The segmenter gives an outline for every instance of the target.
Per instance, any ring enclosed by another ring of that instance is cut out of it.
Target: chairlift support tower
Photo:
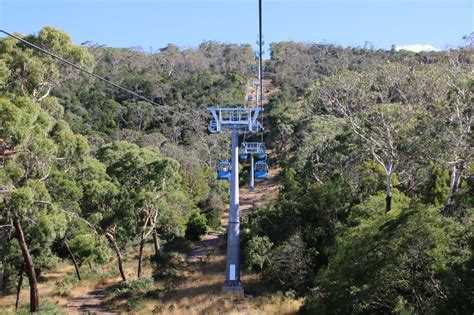
[[[243,142],[241,146],[241,153],[243,154],[250,155],[250,176],[249,191],[253,192],[254,191],[255,181],[255,174],[254,165],[255,167],[254,155],[258,155],[257,156],[260,160],[264,154],[266,160],[265,147],[264,143],[260,142]]]
[[[259,107],[254,108],[207,108],[211,113],[213,118],[209,124],[209,131],[212,133],[218,133],[224,128],[232,130],[231,176],[230,179],[230,200],[228,228],[227,251],[226,276],[223,288],[224,291],[234,291],[243,293],[243,287],[240,278],[240,224],[239,201],[239,179],[238,166],[239,150],[238,135],[239,129],[246,129],[250,132],[255,133],[260,132],[261,126],[258,121]]]
[[[249,190],[250,192],[254,192],[255,188],[255,184],[254,167],[254,163],[255,163],[253,154],[250,154],[250,163]],[[256,107],[259,108],[259,92],[258,88],[260,84],[260,82],[261,81],[257,80],[253,82],[253,83],[255,87],[256,103]]]

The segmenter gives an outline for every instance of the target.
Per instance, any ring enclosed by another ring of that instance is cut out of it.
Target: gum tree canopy
[[[89,147],[85,138],[72,132],[66,122],[62,120],[63,108],[54,97],[49,96],[51,89],[70,74],[50,57],[44,55],[10,38],[0,41],[0,199],[0,219],[3,225],[14,227],[14,236],[18,241],[22,256],[23,265],[17,267],[28,275],[30,287],[30,310],[36,313],[39,309],[39,300],[37,284],[37,273],[52,254],[51,245],[55,239],[63,237],[67,223],[67,209],[63,209],[61,203],[56,202],[61,187],[46,184],[51,174],[62,174],[66,177],[73,175],[75,169],[89,153]],[[72,61],[90,67],[93,63],[93,57],[83,48],[74,46],[66,33],[51,27],[46,27],[36,36],[28,36],[27,40],[58,53]]]
[[[14,99],[3,97],[0,101],[0,123],[3,127],[0,129],[1,153],[0,185],[2,202],[0,206],[2,221],[11,222],[15,230],[15,234],[21,249],[25,271],[28,275],[31,291],[31,312],[38,311],[38,294],[36,276],[30,251],[31,247],[37,251],[39,246],[45,248],[65,232],[66,222],[65,210],[61,209],[55,201],[55,196],[58,192],[54,188],[47,187],[46,182],[51,173],[58,173],[70,171],[88,154],[89,148],[87,142],[83,136],[73,134],[67,124],[63,121],[55,119],[44,111],[39,104],[26,97],[18,97]]]

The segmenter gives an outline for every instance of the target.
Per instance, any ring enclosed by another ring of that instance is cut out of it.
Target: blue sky
[[[205,40],[214,40],[225,42],[255,44],[258,32],[257,0],[47,0],[0,0],[0,28],[11,32],[36,33],[45,25],[51,25],[62,29],[69,33],[77,44],[88,41],[113,47],[125,47],[140,46],[146,51],[158,49],[171,42],[181,47],[195,47]],[[319,43],[323,42],[351,46],[363,46],[367,40],[376,48],[389,48],[393,44],[401,46],[419,44],[431,45],[437,49],[456,47],[462,43],[462,36],[471,33],[474,28],[473,0],[285,0],[264,0],[264,34],[266,43],[290,40]]]

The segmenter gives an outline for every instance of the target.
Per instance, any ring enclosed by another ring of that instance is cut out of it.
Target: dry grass
[[[253,299],[247,299],[238,295],[222,292],[223,276],[225,272],[225,256],[217,248],[214,253],[201,262],[191,263],[184,261],[180,267],[179,275],[174,287],[166,290],[164,282],[155,282],[155,290],[159,293],[156,298],[148,297],[143,299],[131,313],[146,314],[154,313],[165,314],[294,314],[300,308],[302,301],[284,297],[281,293],[268,293],[267,284],[261,283],[257,275],[243,272],[242,279],[246,293],[254,295]],[[77,297],[85,295],[91,291],[119,283],[119,278],[115,258],[108,263],[96,268],[97,277],[86,276],[84,280],[67,287],[67,294],[58,295],[58,281],[66,277],[74,277],[74,269],[67,261],[52,272],[45,273],[39,284],[40,298],[61,307],[67,314],[80,314],[78,310],[67,307],[68,300]],[[1,315],[14,313],[15,294],[0,298]],[[130,279],[135,279],[136,260],[133,254],[126,255],[125,268]],[[129,301],[124,298],[113,302],[113,309],[124,310],[130,309]],[[21,297],[22,305],[29,302],[29,291],[27,285],[23,288]],[[148,261],[144,266],[145,276],[152,275],[152,266]],[[151,244],[145,248],[148,254],[153,253]],[[91,271],[85,266],[82,274],[86,274]],[[102,279],[101,274],[111,276]]]
[[[175,289],[165,292],[159,301],[145,301],[145,312],[154,312],[160,314],[274,314],[294,314],[301,307],[302,301],[298,300],[285,298],[282,294],[278,293],[263,295],[262,294],[266,289],[266,285],[261,282],[255,274],[243,274],[242,281],[246,290],[246,294],[253,294],[254,298],[251,299],[245,298],[238,294],[222,292],[223,276],[225,273],[225,256],[219,253],[210,257],[207,261],[190,266],[181,276],[184,280],[178,284]]]
[[[65,305],[67,302],[67,298],[60,296],[55,296],[54,292],[56,289],[54,283],[63,277],[74,268],[71,266],[62,266],[53,272],[45,272],[41,277],[38,285],[38,289],[40,294],[40,300],[45,299],[49,302],[53,304],[60,305]],[[1,296],[0,301],[0,308],[2,314],[8,314],[15,313],[16,294],[10,294],[12,295]],[[25,275],[24,284],[21,292],[20,299],[20,305],[29,303],[29,290],[27,277]]]

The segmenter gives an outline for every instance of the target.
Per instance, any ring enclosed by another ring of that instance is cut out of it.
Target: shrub
[[[213,229],[218,229],[221,225],[221,217],[223,212],[223,208],[213,207],[211,208],[206,208],[203,212],[204,215],[207,221],[208,226]]]
[[[197,241],[201,239],[199,238],[206,233],[207,229],[207,221],[205,216],[198,212],[194,212],[190,217],[187,223],[185,235],[186,239],[193,241]]]
[[[49,315],[62,315],[67,313],[64,311],[57,305],[44,300],[40,301],[40,314]],[[22,305],[19,314],[21,315],[25,314],[23,315],[31,314],[29,311],[30,307],[29,303],[26,304]]]
[[[433,314],[442,303],[450,289],[449,284],[455,282],[460,283],[459,276],[453,270],[456,265],[462,266],[471,257],[466,239],[470,231],[454,220],[444,218],[437,209],[418,204],[412,204],[403,209],[393,209],[388,213],[364,220],[357,226],[349,229],[341,235],[328,265],[318,274],[315,284],[320,292],[307,300],[305,310],[309,314],[387,314],[396,312],[400,313]],[[372,202],[367,202],[365,206],[370,207]]]
[[[249,270],[255,270],[260,271],[268,259],[268,255],[271,248],[272,248],[273,244],[267,236],[259,237],[261,236],[257,236],[250,239],[246,244],[243,252],[244,260],[245,264]]]
[[[154,283],[152,278],[139,278],[141,279],[136,279],[123,282],[120,285],[113,293],[111,296],[111,300],[123,299],[127,299],[129,303],[132,300],[142,299],[143,295],[154,288]]]
[[[60,280],[56,281],[56,289],[54,293],[55,295],[62,296],[69,296],[71,287],[76,285],[79,284],[79,281],[75,275],[70,275],[65,277]]]
[[[200,205],[201,211],[204,215],[206,217],[208,226],[213,229],[218,229],[221,225],[221,218],[224,208],[224,204],[220,195],[213,191],[209,196],[207,200]]]
[[[276,283],[285,290],[294,290],[300,293],[305,291],[311,285],[314,275],[310,266],[310,262],[305,252],[304,244],[299,233],[298,233],[289,238],[289,240],[272,249],[269,256],[268,265],[263,272],[263,276],[268,280]]]

